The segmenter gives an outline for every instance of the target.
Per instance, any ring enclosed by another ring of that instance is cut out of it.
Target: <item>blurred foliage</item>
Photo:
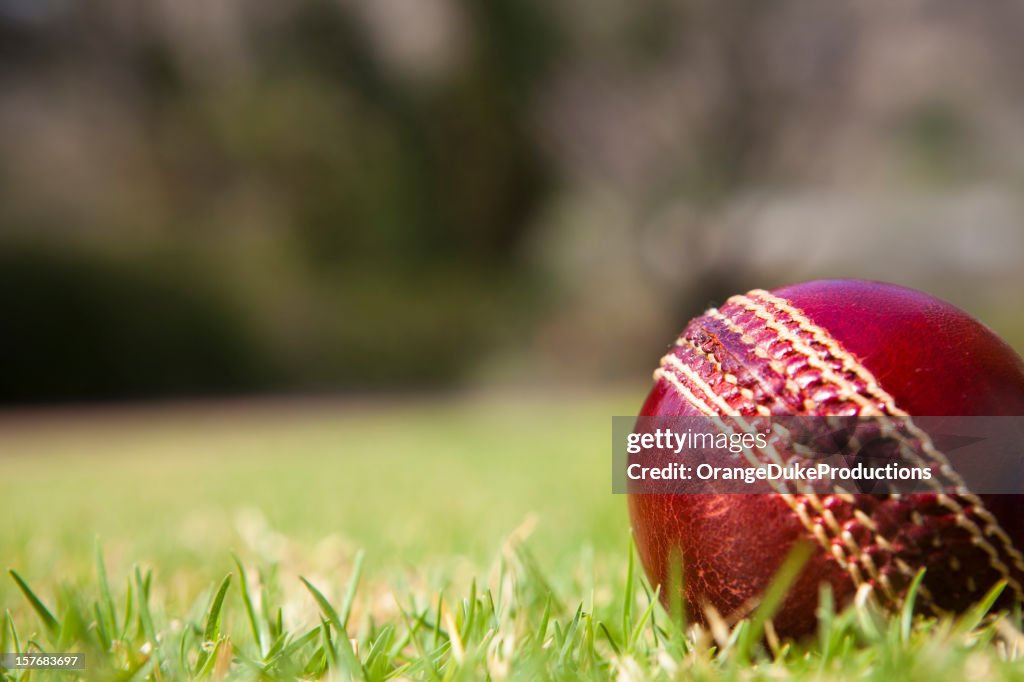
[[[949,298],[1021,344],[1024,327],[1006,311],[1008,293],[1023,287],[1024,90],[1018,87],[1024,8],[1008,0],[981,7],[922,0],[906,7],[840,3],[665,0],[634,5],[603,0],[307,0],[297,3],[167,0],[148,3],[0,0],[0,297],[5,302],[1,346],[19,367],[0,376],[0,402],[249,391],[296,391],[434,386],[486,381],[589,381],[642,376],[689,316],[735,291],[815,277],[857,276],[895,281]]]
[[[212,387],[239,390],[264,386],[274,378],[273,370],[263,365],[251,333],[233,305],[210,278],[192,277],[169,259],[149,263],[138,259],[120,262],[106,256],[67,255],[55,249],[8,247],[0,252],[0,305],[6,321],[0,340],[0,355],[16,360],[6,364],[3,381],[6,396],[30,400],[66,400],[108,395],[131,397],[178,394]]]
[[[0,380],[0,400],[59,399],[241,390],[450,382],[511,327],[502,320],[527,306],[532,290],[520,258],[531,215],[551,187],[550,174],[527,128],[527,109],[557,46],[553,25],[534,3],[492,0],[465,6],[473,35],[471,58],[438,81],[421,86],[388,72],[350,7],[330,2],[309,2],[260,23],[259,12],[243,13],[245,37],[259,47],[247,52],[243,72],[212,82],[189,58],[189,46],[174,42],[144,9],[120,7],[108,18],[102,5],[65,8],[34,23],[8,13],[1,30],[8,35],[7,78],[44,79],[43,93],[59,93],[81,77],[90,96],[103,91],[115,121],[95,121],[101,135],[115,124],[109,149],[81,138],[89,132],[72,127],[73,145],[83,145],[100,183],[78,202],[74,186],[18,197],[18,182],[3,185],[5,231],[18,237],[0,243],[0,278],[6,319],[15,320],[0,343],[8,356],[25,360]],[[37,240],[40,224],[55,224],[59,239]],[[112,171],[106,164],[139,165]],[[276,270],[259,272],[266,261]],[[112,182],[124,170],[124,184]]]

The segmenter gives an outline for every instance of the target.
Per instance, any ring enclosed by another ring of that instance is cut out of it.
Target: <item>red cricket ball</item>
[[[797,284],[769,292],[758,290],[736,297],[692,320],[655,373],[656,381],[642,408],[640,416],[700,416],[694,398],[724,414],[977,416],[1024,415],[1024,362],[1003,340],[963,311],[923,293],[890,284],[850,280],[829,280]],[[703,621],[706,605],[726,616],[743,617],[761,595],[796,542],[806,539],[817,547],[772,622],[780,635],[797,636],[813,631],[820,583],[829,584],[839,604],[848,603],[859,590],[871,590],[883,605],[897,606],[918,569],[928,568],[917,603],[935,610],[963,610],[999,580],[1007,580],[1005,595],[1019,600],[1024,580],[1024,495],[693,495],[629,495],[629,508],[637,550],[652,583],[668,587],[671,557],[682,555],[685,599],[690,614]]]

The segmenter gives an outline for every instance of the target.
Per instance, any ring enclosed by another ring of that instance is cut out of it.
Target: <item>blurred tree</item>
[[[0,244],[0,279],[32,284],[18,293],[21,334],[7,340],[22,353],[89,324],[80,344],[47,348],[48,361],[29,364],[40,379],[34,390],[25,378],[0,384],[0,395],[9,400],[133,394],[183,392],[263,387],[323,388],[447,383],[455,380],[522,319],[532,288],[522,264],[522,243],[551,188],[551,176],[532,133],[529,116],[560,43],[542,3],[490,0],[457,5],[469,29],[463,56],[437,78],[417,83],[389,70],[354,4],[312,0],[287,8],[212,9],[198,2],[177,5],[69,7],[37,23],[18,24],[29,40],[47,44],[47,67],[26,59],[10,78],[56,78],[55,82],[29,90],[53,96],[63,79],[85,78],[89,88],[68,90],[71,118],[98,98],[113,116],[95,116],[96,136],[84,134],[80,117],[40,125],[45,134],[69,136],[90,164],[88,189],[57,185],[52,202],[31,187],[30,166],[50,175],[57,162],[8,139],[30,162],[18,168],[17,156],[1,166],[20,176],[6,188],[9,214],[3,225],[18,240]],[[48,260],[46,247],[27,258],[13,246],[45,234],[53,224],[79,235]],[[254,300],[261,261],[284,277],[264,304]],[[150,274],[145,253],[177,252],[179,263]],[[46,390],[48,366],[73,383]],[[159,362],[147,370],[141,349],[150,343]],[[66,290],[78,297],[62,307],[56,292]],[[88,37],[69,30],[88,26]],[[66,45],[51,39],[68,34]]]
[[[929,0],[905,4],[666,0],[630,4],[607,0],[305,0],[297,3],[185,0],[68,2],[18,0],[0,3],[0,277],[19,323],[4,348],[31,358],[17,380],[0,381],[5,400],[259,389],[334,389],[446,384],[483,375],[572,379],[637,376],[688,316],[736,290],[810,276],[862,275],[955,289],[956,271],[995,298],[1021,281],[1013,250],[1024,203],[1017,188],[1024,173],[1024,90],[1018,87],[1024,9],[1012,0],[976,5]],[[149,344],[160,363],[150,371],[135,352]],[[45,345],[80,333],[83,343]]]
[[[7,245],[0,253],[0,309],[4,319],[0,343],[0,356],[8,359],[0,379],[0,402],[49,400],[85,400],[104,397],[131,398],[264,389],[279,379],[253,342],[252,331],[239,317],[236,304],[225,297],[213,280],[185,273],[170,257],[122,262],[108,256],[79,253],[69,256],[57,250]]]

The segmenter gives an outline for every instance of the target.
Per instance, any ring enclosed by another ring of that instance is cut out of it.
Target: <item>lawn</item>
[[[84,651],[89,664],[84,679],[315,679],[641,678],[752,679],[1024,679],[1024,645],[1019,614],[986,615],[984,607],[957,620],[910,619],[909,613],[882,616],[868,604],[836,614],[824,601],[818,638],[792,645],[763,635],[774,601],[767,597],[757,615],[731,630],[686,628],[653,603],[651,590],[631,564],[625,500],[610,493],[610,416],[636,410],[643,388],[601,394],[476,395],[182,405],[10,413],[0,418],[0,460],[3,464],[0,540],[4,565],[17,573],[0,578],[0,651]],[[72,673],[16,673],[17,679],[73,679]]]

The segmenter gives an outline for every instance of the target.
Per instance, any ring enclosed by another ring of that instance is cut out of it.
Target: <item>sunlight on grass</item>
[[[0,430],[0,447],[8,480],[18,482],[5,491],[0,539],[7,563],[34,575],[88,576],[94,537],[99,536],[116,562],[147,559],[168,575],[185,568],[204,577],[229,569],[231,550],[257,557],[280,559],[283,552],[336,555],[365,548],[370,566],[401,572],[430,563],[450,564],[453,557],[482,561],[494,553],[502,537],[531,514],[540,520],[532,542],[551,564],[569,566],[582,548],[619,548],[628,531],[623,499],[610,494],[610,415],[628,411],[637,398],[626,393],[600,397],[570,395],[515,397],[492,395],[396,400],[198,405],[121,412],[100,410],[7,421]],[[0,584],[0,597],[11,598],[11,585]]]
[[[801,557],[797,556],[749,620],[708,630],[669,619],[628,548],[629,536],[624,500],[610,493],[610,415],[628,413],[636,396],[626,393],[603,396],[470,396],[396,401],[260,403],[8,416],[0,426],[0,448],[9,482],[1,508],[0,541],[9,573],[0,580],[0,651],[86,651],[90,660],[85,679],[503,679],[710,679],[1006,680],[1024,677],[1024,644],[1020,613],[988,614],[996,594],[960,618],[928,619],[911,613],[883,614],[869,602],[837,613],[827,592],[821,596],[819,635],[804,642],[779,642],[769,622]],[[37,672],[17,679],[51,679]]]

